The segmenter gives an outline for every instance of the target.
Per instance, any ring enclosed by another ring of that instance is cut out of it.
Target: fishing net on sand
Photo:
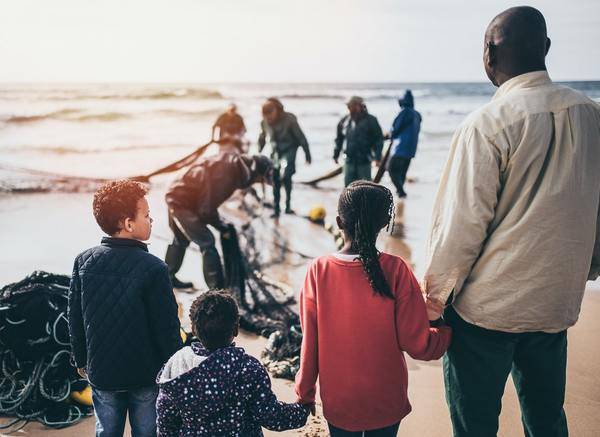
[[[73,424],[91,413],[91,408],[68,401],[72,392],[84,390],[88,383],[79,376],[70,361],[70,351],[67,312],[68,293],[70,277],[62,275],[56,275],[40,271],[36,271],[19,282],[7,285],[0,290],[0,416],[9,416],[15,418],[0,427],[14,431],[30,421],[38,421],[49,427],[60,428]]]
[[[299,368],[299,359],[302,336],[298,314],[289,307],[293,300],[293,294],[289,287],[272,280],[262,274],[258,251],[255,242],[254,230],[250,224],[246,224],[239,235],[233,226],[221,238],[225,267],[226,285],[231,291],[239,306],[241,328],[268,338],[268,343],[262,355],[262,362],[275,377],[293,379]]]

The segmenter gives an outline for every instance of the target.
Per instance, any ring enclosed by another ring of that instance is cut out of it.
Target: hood
[[[159,374],[157,381],[160,384],[164,384],[177,378],[195,368],[207,358],[207,356],[195,353],[193,348],[190,346],[186,346],[173,355],[165,365]]]
[[[399,99],[398,103],[399,101],[400,106],[405,107],[410,107],[410,108],[414,107],[414,98],[411,90],[407,90],[404,95],[403,98]]]
[[[205,417],[215,415],[222,409],[231,408],[231,403],[236,402],[236,394],[239,394],[239,386],[243,377],[243,372],[249,358],[243,349],[233,345],[210,352],[203,347],[200,343],[194,342],[190,347],[186,347],[177,352],[165,365],[157,377],[157,381],[161,390],[167,393],[172,400],[183,410],[193,411],[194,415]],[[192,391],[194,394],[193,398],[187,394]]]

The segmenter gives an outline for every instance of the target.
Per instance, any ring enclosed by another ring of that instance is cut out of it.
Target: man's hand
[[[307,158],[306,160],[306,164],[309,165],[311,165],[312,161],[312,160],[311,158]]]
[[[439,319],[441,317],[444,310],[444,306],[437,301],[429,298],[428,296],[424,295],[427,311],[428,319],[431,321]]]
[[[333,159],[336,165],[337,164],[339,163],[339,159],[336,157],[334,157]]]
[[[384,135],[384,139],[387,140],[391,138],[391,134],[390,132],[386,132]]]
[[[374,166],[377,167],[381,166],[380,165],[380,160],[374,160],[372,161]]]
[[[87,373],[86,368],[77,368],[77,372],[82,378],[87,379],[88,377]]]

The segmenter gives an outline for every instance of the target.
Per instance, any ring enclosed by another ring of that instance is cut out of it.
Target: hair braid
[[[387,188],[369,181],[356,181],[346,187],[339,198],[338,210],[345,232],[351,240],[351,246],[357,253],[370,284],[374,291],[383,296],[393,298],[394,296],[385,278],[379,262],[379,253],[375,244],[379,231],[385,226],[389,227],[393,214],[393,195]]]

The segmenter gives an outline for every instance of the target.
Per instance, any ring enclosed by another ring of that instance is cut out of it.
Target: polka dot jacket
[[[235,345],[209,352],[198,343],[193,343],[190,347],[184,348],[172,357],[158,375],[159,393],[157,403],[157,415],[158,435],[162,437],[179,436],[233,436],[248,437],[263,436],[261,427],[276,431],[280,431],[302,427],[306,422],[309,412],[302,405],[279,402],[272,391],[269,375],[260,362]],[[178,371],[172,370],[178,364]]]

